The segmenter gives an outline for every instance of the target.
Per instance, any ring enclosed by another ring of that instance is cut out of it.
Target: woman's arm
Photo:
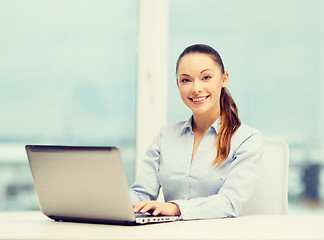
[[[161,132],[154,138],[154,139],[149,148],[146,152],[140,166],[140,173],[138,177],[134,183],[129,190],[132,203],[135,205],[141,202],[146,201],[155,200],[158,196],[160,188],[160,184],[158,178],[158,174],[160,163],[160,152]]]

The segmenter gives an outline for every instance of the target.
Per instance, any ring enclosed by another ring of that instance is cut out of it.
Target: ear
[[[229,80],[229,76],[228,72],[225,72],[222,76],[222,80],[221,85],[222,87],[226,87],[227,84]]]

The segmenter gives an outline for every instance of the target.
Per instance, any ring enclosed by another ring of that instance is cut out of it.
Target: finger
[[[144,206],[149,202],[147,201],[143,201],[145,202],[142,202],[138,204],[133,206],[133,209],[135,213],[139,212],[143,207]]]
[[[151,210],[155,210],[156,209],[156,205],[155,207],[154,204],[151,203],[147,203],[140,211],[141,213],[145,213]]]
[[[136,205],[134,205],[133,208],[134,213],[137,213],[138,211],[138,207],[137,209]]]
[[[156,216],[160,214],[161,212],[161,208],[156,208],[152,214],[152,215]]]

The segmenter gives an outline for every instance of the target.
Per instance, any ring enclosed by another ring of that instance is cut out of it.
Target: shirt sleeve
[[[175,200],[171,202],[178,204],[180,210],[182,219],[186,220],[193,219],[218,218],[233,217],[239,216],[242,204],[248,200],[254,189],[259,173],[262,153],[263,151],[261,133],[256,132],[244,140],[238,147],[233,154],[232,161],[224,176],[222,186],[217,194],[206,197],[196,198],[188,200]]]
[[[143,201],[156,200],[159,194],[160,188],[160,184],[158,179],[158,175],[160,163],[160,147],[162,132],[161,134],[161,130],[158,135],[154,139],[144,156],[140,165],[140,169],[138,177],[134,183],[129,190],[130,195],[132,204],[137,204]]]

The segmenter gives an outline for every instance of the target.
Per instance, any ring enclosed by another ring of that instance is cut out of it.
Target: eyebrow
[[[205,69],[201,71],[200,74],[201,74],[206,71],[211,70],[209,71],[214,71],[211,69]]]
[[[182,73],[184,74],[180,74],[180,76],[186,76],[190,77],[190,75],[188,74],[186,74]]]
[[[201,71],[200,74],[204,73],[204,72],[209,70],[210,71],[214,71],[211,69],[205,69]],[[190,77],[190,75],[188,74],[183,73],[178,76],[183,76]]]

